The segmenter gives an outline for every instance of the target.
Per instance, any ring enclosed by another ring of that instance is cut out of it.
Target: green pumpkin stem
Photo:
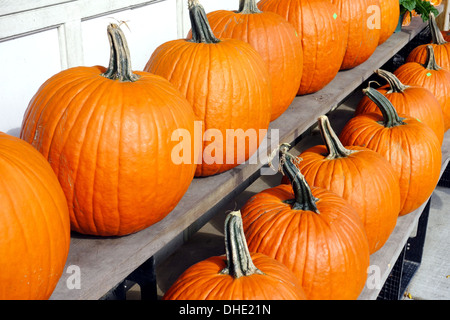
[[[286,143],[282,143],[279,148],[279,152],[280,170],[282,174],[287,176],[291,183],[294,193],[294,199],[285,201],[291,205],[293,210],[312,211],[316,213],[319,213],[316,203],[319,199],[315,198],[312,194],[311,190],[304,177],[301,173],[299,169],[295,164],[296,160],[294,156],[288,152],[290,145]]]
[[[318,119],[319,128],[326,147],[328,151],[328,156],[325,158],[330,159],[344,158],[357,151],[349,150],[344,147],[336,134],[332,128],[330,123],[328,117],[322,114]]]
[[[255,274],[264,274],[254,265],[249,251],[244,233],[241,215],[240,211],[233,211],[227,215],[225,222],[225,226],[224,230],[227,265],[220,273],[230,275],[235,278],[239,278],[243,276],[249,276]]]
[[[239,5],[239,13],[244,14],[250,14],[261,13],[261,12],[257,6],[256,0],[240,0]]]
[[[432,38],[432,43],[437,45],[441,45],[447,43],[447,42],[444,38],[437,24],[434,14],[431,12],[430,11],[429,18],[429,25],[430,31]]]
[[[402,93],[407,89],[411,86],[409,86],[404,84],[392,73],[381,69],[379,69],[375,71],[375,73],[386,80],[390,88],[390,89],[387,93],[391,94],[392,93]]]
[[[133,72],[132,69],[129,49],[127,43],[125,36],[123,32],[118,25],[113,23],[107,26],[107,31],[108,37],[110,44],[110,59],[108,69],[101,75],[107,78],[113,80],[118,80],[122,82],[133,82],[138,80],[141,77]]]
[[[432,45],[427,45],[427,58],[425,62],[424,67],[428,70],[438,71],[442,68],[437,64],[434,52],[434,49]]]
[[[401,125],[405,125],[404,118],[400,117],[392,104],[386,97],[377,90],[370,87],[363,89],[363,93],[371,99],[375,103],[381,112],[383,116],[383,124],[386,128],[390,128]]]
[[[215,37],[210,26],[207,18],[206,13],[202,5],[196,0],[189,0],[188,2],[189,14],[191,23],[192,37],[190,41],[198,43],[217,43],[221,41]]]

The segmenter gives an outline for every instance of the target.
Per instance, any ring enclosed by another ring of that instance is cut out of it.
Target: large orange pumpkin
[[[444,37],[437,24],[434,14],[430,12],[428,25],[431,33],[432,39],[431,43],[427,44],[423,44],[418,46],[413,49],[407,57],[406,62],[416,62],[422,64],[426,63],[428,54],[427,50],[427,46],[430,45],[434,48],[434,54],[437,64],[441,67],[449,71],[450,71],[450,43],[445,40]]]
[[[383,43],[393,34],[396,29],[399,22],[400,10],[399,0],[379,0],[380,4],[381,26],[379,44]]]
[[[377,89],[381,93],[390,101],[398,113],[405,114],[418,119],[429,126],[436,134],[441,144],[444,137],[444,119],[441,107],[439,102],[433,94],[427,89],[421,86],[413,85],[405,85],[393,74],[385,70],[378,69],[375,72],[387,81],[387,84]],[[364,96],[358,104],[354,115],[356,116],[360,114],[374,112],[381,113],[377,105],[368,97]]]
[[[80,233],[104,236],[115,236],[129,234],[143,229],[163,219],[177,204],[188,188],[193,178],[195,170],[194,154],[185,158],[173,154],[180,142],[175,141],[184,129],[188,135],[194,136],[194,114],[188,101],[164,78],[145,72],[132,72],[125,36],[117,25],[111,24],[107,28],[111,46],[111,58],[109,67],[76,67],[65,70],[53,76],[43,84],[30,102],[24,118],[21,137],[37,148],[50,162],[64,190],[69,206],[72,229]],[[190,145],[184,151],[187,155],[192,152]]]
[[[289,177],[292,185],[283,184],[260,192],[250,198],[241,209],[245,233],[250,251],[260,252],[276,259],[286,265],[300,280],[308,299],[320,300],[343,299],[357,299],[365,284],[369,262],[369,251],[368,242],[363,223],[354,208],[345,200],[332,191],[314,186],[310,187],[294,163],[295,157],[288,153],[289,145],[283,144],[280,148],[280,157],[281,171]]]
[[[256,0],[245,0],[240,2],[239,11],[219,10],[208,13],[207,17],[212,30],[216,37],[221,38],[233,38],[245,41],[252,45],[258,52],[265,62],[268,68],[270,76],[272,89],[272,98],[273,100],[271,122],[279,117],[289,106],[297,94],[302,75],[303,65],[303,53],[301,41],[292,25],[280,16],[272,12],[263,12],[258,9],[256,5]]]
[[[407,115],[399,115],[389,100],[375,89],[369,87],[364,90],[365,94],[377,104],[382,114],[374,113],[362,114],[351,119],[344,127],[340,135],[340,139],[344,145],[352,145],[365,147],[375,151],[382,155],[391,163],[399,178],[400,184],[401,209],[399,215],[405,215],[412,212],[424,203],[431,195],[439,180],[442,154],[440,142],[432,129],[418,120]]]
[[[442,68],[436,62],[432,45],[427,45],[428,55],[425,64],[421,64],[416,62],[408,62],[400,66],[394,73],[399,80],[404,84],[421,86],[431,91],[440,103],[444,118],[445,131],[450,128],[450,71]]]
[[[384,157],[372,150],[357,146],[344,147],[333,130],[327,116],[321,116],[318,120],[320,130],[325,144],[314,146],[302,152],[298,157],[300,161],[298,166],[309,185],[323,188],[334,192],[349,202],[357,211],[364,225],[369,243],[369,253],[372,254],[381,248],[387,240],[395,227],[400,210],[400,189],[398,177],[392,166]],[[282,182],[290,183],[285,175]]]
[[[49,299],[63,272],[69,250],[70,240],[70,225],[68,208],[63,191],[52,169],[46,159],[28,143],[15,137],[0,132],[0,274],[0,300],[32,300]]]
[[[202,158],[197,167],[195,176],[208,176],[220,173],[233,168],[245,161],[254,153],[264,137],[270,123],[272,100],[269,72],[260,54],[249,44],[241,40],[229,38],[225,39],[217,39],[211,30],[203,7],[195,0],[189,0],[189,7],[192,29],[192,39],[177,39],[162,44],[154,51],[146,65],[145,70],[162,76],[170,81],[190,102],[197,118],[202,124],[201,141],[197,141],[201,146]]]
[[[381,17],[376,14],[380,12],[380,4],[379,0],[330,0],[337,8],[344,25],[345,31],[347,35],[347,43],[346,52],[340,69],[343,70],[354,68],[367,60],[373,53],[379,44],[381,23]]]
[[[288,21],[296,28],[298,35],[302,39],[303,53],[303,73],[298,94],[302,95],[316,92],[323,88],[334,79],[340,69],[346,49],[347,36],[337,8],[331,4],[329,0],[262,0],[258,3],[258,7],[263,11],[270,11],[278,14]]]
[[[185,270],[164,295],[162,300],[306,300],[306,296],[300,283],[293,273],[284,265],[276,260],[260,253],[253,253],[249,252],[243,230],[241,215],[239,211],[233,211],[226,216],[224,232],[226,255],[212,257],[197,263]]]

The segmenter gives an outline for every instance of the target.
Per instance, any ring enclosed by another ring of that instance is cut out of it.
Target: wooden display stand
[[[427,27],[419,18],[412,21],[411,25],[394,34],[384,43],[380,45],[368,61],[353,69],[339,72],[335,79],[320,92],[295,98],[289,109],[270,125],[267,141],[261,147],[259,151],[260,156],[256,164],[243,164],[227,172],[207,178],[195,178],[187,192],[175,209],[164,219],[158,223],[137,233],[122,237],[112,238],[100,238],[73,234],[65,271],[69,266],[76,265],[80,269],[81,288],[69,288],[67,284],[72,273],[63,274],[51,298],[63,300],[90,300],[124,296],[124,284],[128,281],[140,284],[142,299],[156,299],[156,287],[155,264],[176,249],[190,233],[194,232],[213,217],[229,200],[234,198],[261,176],[261,169],[267,169],[267,157],[279,142],[286,142],[296,145],[315,126],[318,116],[332,113],[354,92],[359,89],[373,74],[374,70],[392,62],[392,57],[402,50]],[[377,252],[371,256],[371,265],[379,266],[381,286],[363,289],[360,298],[366,300],[386,297],[387,285],[392,285],[393,273],[400,269],[400,275],[404,275],[408,261],[420,262],[420,254],[413,257],[412,247],[423,247],[421,236],[426,228],[426,220],[429,201],[415,212],[399,218],[397,226],[386,244]],[[442,171],[446,168],[449,156],[450,132],[444,139]],[[398,299],[404,286],[400,285],[395,294],[388,297]],[[416,238],[411,237],[417,225],[419,226]],[[278,137],[271,135],[271,129],[277,129]]]

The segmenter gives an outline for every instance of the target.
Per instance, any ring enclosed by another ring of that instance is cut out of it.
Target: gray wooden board
[[[304,96],[296,97],[288,110],[271,124],[270,129],[279,129],[279,142],[271,139],[270,130],[267,139],[267,147],[262,146],[260,152],[263,156],[254,164],[243,164],[233,169],[216,176],[194,179],[188,190],[174,210],[160,222],[142,231],[126,236],[114,238],[101,238],[78,235],[72,236],[69,254],[63,274],[50,299],[69,300],[86,300],[99,299],[124,279],[133,271],[167,244],[218,203],[226,196],[234,193],[251,178],[255,178],[267,159],[267,152],[271,150],[271,145],[280,142],[292,142],[306,130],[316,123],[318,116],[328,113],[335,108],[378,68],[384,64],[401,49],[427,25],[415,18],[410,26],[391,36],[384,44],[380,45],[368,61],[351,70],[339,72],[335,79],[319,92]],[[73,274],[65,271],[72,265],[79,267],[81,284],[80,289],[69,289],[67,282]]]

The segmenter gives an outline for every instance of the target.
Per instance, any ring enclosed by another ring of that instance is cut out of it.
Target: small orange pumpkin
[[[404,85],[393,73],[379,69],[374,72],[386,80],[387,84],[377,89],[381,93],[390,101],[398,113],[405,114],[418,119],[429,126],[436,134],[442,145],[445,130],[443,113],[439,102],[433,94],[427,89],[421,86],[413,85]],[[364,96],[358,104],[354,114],[356,116],[363,113],[368,113],[372,112],[381,113],[377,105],[368,97]]]
[[[407,115],[399,115],[389,100],[379,92],[369,86],[364,92],[379,107],[382,114],[376,113],[366,113],[353,117],[344,127],[340,135],[340,139],[343,144],[366,147],[377,152],[386,158],[392,165],[400,180],[400,188],[401,206],[400,215],[409,214],[423,204],[431,195],[439,180],[442,154],[440,142],[432,129],[418,120]]]
[[[434,54],[434,50],[432,45],[428,45],[427,48],[428,55],[425,64],[421,64],[416,62],[408,62],[400,66],[393,74],[404,84],[421,86],[431,91],[440,103],[444,118],[445,131],[450,128],[450,71],[440,67],[437,63]]]
[[[428,25],[431,33],[432,39],[431,43],[427,44],[420,45],[414,48],[407,57],[406,62],[416,62],[422,64],[426,63],[428,54],[427,50],[427,46],[430,45],[433,47],[436,63],[441,67],[449,71],[450,71],[450,43],[445,40],[444,37],[437,24],[434,14],[430,12]]]
[[[395,227],[400,210],[400,189],[398,177],[392,166],[384,157],[372,150],[357,146],[344,147],[333,130],[327,116],[320,116],[318,122],[320,131],[325,144],[314,146],[304,151],[298,156],[299,162],[298,167],[303,174],[307,182],[311,185],[332,191],[346,200],[356,209],[364,225],[368,239],[370,255],[382,247],[389,237]],[[282,182],[289,183],[288,178],[284,176]]]
[[[288,153],[289,145],[283,143],[280,147],[280,171],[290,179],[291,185],[284,184],[262,191],[251,197],[241,209],[245,233],[250,251],[260,252],[276,259],[287,266],[300,280],[307,297],[312,300],[357,299],[365,284],[369,262],[369,246],[364,226],[357,212],[346,200],[329,190],[309,185],[295,164],[296,158]]]
[[[240,211],[233,211],[227,215],[225,222],[225,240],[226,256],[215,256],[199,262],[184,271],[164,295],[162,300],[306,300],[306,296],[298,280],[288,268],[276,260],[260,253],[249,253],[243,229]]]

